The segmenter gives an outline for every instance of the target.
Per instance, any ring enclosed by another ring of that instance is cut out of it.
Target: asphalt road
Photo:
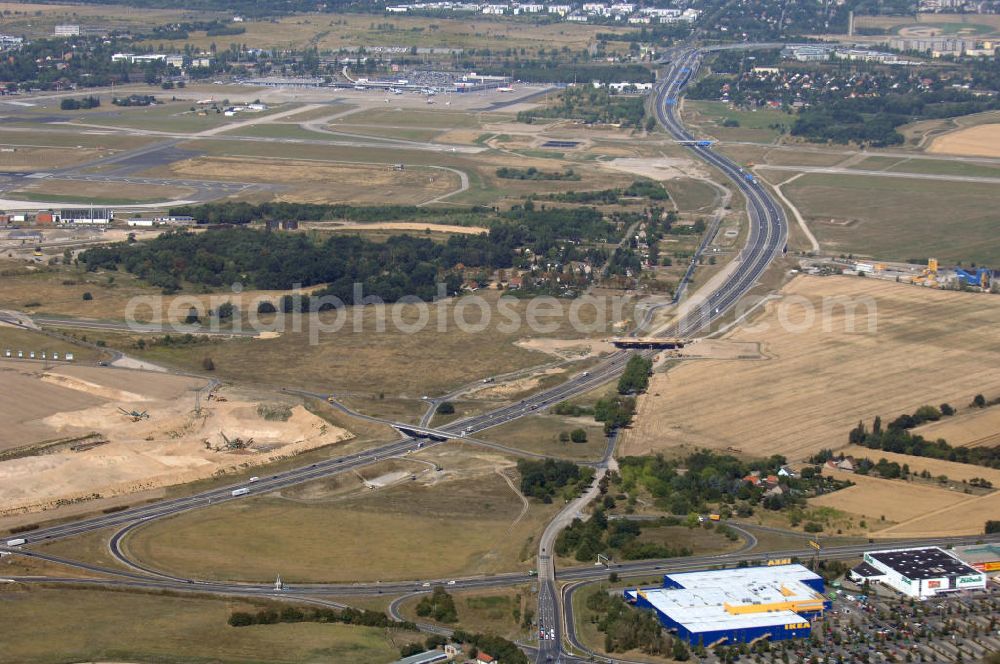
[[[560,385],[498,409],[432,429],[407,425],[415,434],[432,438],[407,437],[377,448],[270,475],[252,483],[236,484],[76,521],[58,524],[19,535],[30,545],[110,527],[120,528],[112,539],[112,551],[130,570],[121,571],[59,559],[29,549],[0,547],[27,556],[61,562],[107,575],[100,584],[121,587],[272,597],[320,602],[323,594],[343,595],[404,594],[426,592],[426,584],[444,583],[453,588],[480,588],[529,583],[536,577],[519,573],[463,579],[397,582],[382,584],[310,584],[277,589],[271,584],[224,583],[171,576],[127,558],[119,544],[130,531],[154,520],[219,503],[272,492],[294,485],[358,468],[389,456],[394,456],[444,442],[438,438],[471,438],[477,432],[535,413],[567,398],[590,390],[619,375],[631,353],[617,352],[590,370]],[[782,210],[763,187],[731,161],[713,152],[708,146],[688,144],[697,157],[719,170],[745,195],[751,224],[747,242],[737,259],[737,269],[720,287],[706,296],[704,302],[663,333],[667,336],[691,336],[724,314],[753,287],[775,257],[784,250],[787,228]],[[557,532],[587,504],[582,498],[568,506],[546,530],[540,543],[539,608],[537,615],[553,638],[540,639],[536,661],[580,661],[563,650],[563,636],[576,648],[585,653],[572,628],[572,603],[563,604],[556,583],[557,573],[550,557]],[[682,90],[699,65],[699,50],[679,50],[655,92],[655,112],[660,123],[678,141],[696,141],[674,114]],[[754,555],[744,552],[666,561],[646,561],[614,566],[614,571],[625,577],[660,572],[703,568],[707,564],[733,564],[737,561],[812,555],[812,549],[803,549]],[[589,566],[558,571],[558,581],[596,580],[609,573],[607,569]],[[852,557],[881,545],[870,544],[826,550],[823,557]],[[81,579],[42,577],[20,577],[17,581],[79,584]],[[974,542],[984,538],[916,540],[913,545]],[[613,453],[612,443],[598,472],[603,472]],[[236,489],[246,489],[246,494],[233,496]]]
[[[224,486],[188,496],[178,497],[73,522],[59,524],[23,534],[29,545],[116,526],[120,528],[111,549],[125,564],[159,582],[184,586],[196,584],[202,589],[215,588],[218,593],[234,588],[230,585],[170,577],[129,560],[118,545],[125,534],[142,523],[219,503],[275,491],[294,485],[361,467],[385,457],[402,454],[444,441],[408,437],[381,447],[275,474],[253,483]],[[689,145],[697,156],[720,170],[743,192],[747,200],[751,226],[747,243],[738,259],[738,269],[697,308],[663,334],[671,336],[688,336],[705,327],[735,304],[756,282],[775,256],[784,247],[786,228],[783,214],[760,185],[745,178],[739,167],[705,147]],[[568,398],[595,388],[618,375],[631,355],[626,352],[617,352],[591,370],[577,375],[560,385],[490,412],[456,421],[438,429],[416,433],[429,433],[436,438],[471,436],[477,432],[535,413]],[[695,50],[681,51],[655,92],[655,106],[658,119],[676,140],[695,140],[680,123],[674,112],[679,95],[699,63],[700,53]],[[544,577],[539,579],[540,601],[538,615],[548,619],[555,638],[543,639],[538,652],[538,661],[558,661],[562,656],[562,630],[555,582],[556,570],[550,565],[543,565]],[[551,527],[545,550],[541,555],[548,555],[559,527]],[[401,592],[415,589],[410,585],[395,589]],[[241,495],[232,495],[236,489],[247,490]],[[238,586],[239,592],[246,592],[245,586]],[[574,503],[572,514],[580,510]],[[560,578],[572,578],[561,573]]]

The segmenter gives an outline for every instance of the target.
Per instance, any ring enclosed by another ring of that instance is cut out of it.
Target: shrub
[[[202,361],[202,368],[207,371],[214,371],[215,369],[214,361],[209,357],[206,356]]]
[[[447,415],[454,414],[455,410],[454,404],[450,402],[446,401],[439,404],[436,410],[437,413],[441,415]]]
[[[93,296],[91,292],[87,291],[89,292],[84,292],[82,295],[82,300],[85,301],[89,301],[93,300]]]
[[[581,428],[572,430],[570,434],[570,439],[575,443],[583,443],[587,442],[587,434],[585,430]]]
[[[823,526],[818,523],[813,521],[809,521],[803,527],[805,532],[812,533],[818,533],[823,531]]]
[[[268,421],[286,421],[292,416],[292,410],[290,406],[282,404],[259,404],[257,407],[257,412],[260,417]]]

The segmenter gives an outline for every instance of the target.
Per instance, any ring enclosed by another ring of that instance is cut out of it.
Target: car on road
[[[430,587],[431,584],[428,582],[426,582],[422,584],[422,587]]]
[[[456,581],[454,580],[449,580],[447,583],[447,585],[455,585],[456,583]]]

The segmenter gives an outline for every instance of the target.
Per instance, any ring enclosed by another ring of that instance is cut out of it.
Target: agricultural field
[[[225,600],[197,597],[128,593],[91,589],[4,589],[0,594],[0,619],[31,625],[31,629],[12,630],[4,638],[3,661],[50,663],[85,661],[152,661],[168,663],[213,662],[238,664],[319,661],[348,661],[369,664],[381,664],[398,657],[400,646],[422,639],[418,633],[340,624],[289,623],[231,628],[226,622],[233,611],[256,612],[266,605],[239,600]]]
[[[807,174],[783,187],[784,193],[800,211],[825,251],[833,254],[850,253],[890,260],[936,257],[946,265],[952,262],[988,264],[1000,262],[1000,240],[996,234],[993,213],[996,184],[880,178],[834,174]],[[775,176],[781,181],[785,173]]]
[[[392,580],[421,578],[444,579],[457,576],[527,570],[534,566],[532,540],[558,507],[527,501],[519,494],[511,460],[469,447],[455,448],[448,445],[364,468],[359,476],[346,474],[295,487],[284,492],[218,506],[159,521],[135,532],[125,544],[133,555],[153,566],[197,577],[268,581],[278,571],[287,582],[323,581]]]
[[[975,392],[1000,393],[1000,379],[991,369],[1000,348],[992,331],[1000,321],[1000,300],[986,295],[933,290],[856,277],[799,277],[780,290],[783,299],[770,302],[759,316],[723,337],[736,342],[760,342],[764,360],[705,360],[683,363],[653,377],[648,394],[640,397],[636,422],[622,437],[621,453],[634,455],[659,452],[683,444],[719,449],[733,448],[754,456],[781,454],[797,462],[824,448],[839,448],[846,442],[848,432],[860,418],[870,422],[875,416],[894,417],[926,403],[969,403]],[[854,329],[849,326],[846,302],[856,303]]]
[[[992,407],[984,409],[969,409],[962,412],[953,417],[943,419],[937,422],[931,422],[914,429],[914,433],[918,434],[929,440],[945,439],[948,443],[955,447],[963,446],[970,447],[1000,445],[1000,408]],[[999,487],[1000,483],[994,483]]]
[[[887,461],[908,465],[911,473],[916,474],[926,471],[935,478],[946,477],[950,480],[949,484],[958,484],[978,478],[985,479],[1000,488],[1000,470],[990,468],[977,465],[890,452],[880,450],[870,449],[860,445],[850,445],[835,452],[839,454],[851,455],[858,458],[869,457],[874,463],[884,457]]]
[[[970,495],[924,483],[884,479],[825,469],[823,473],[832,473],[836,478],[854,481],[854,486],[808,500],[811,508],[830,509],[846,514],[860,531],[867,530],[872,536],[885,537],[972,535],[982,533],[984,522],[1000,503],[997,499],[1000,493],[995,492],[981,496]],[[876,458],[886,455],[873,451]]]

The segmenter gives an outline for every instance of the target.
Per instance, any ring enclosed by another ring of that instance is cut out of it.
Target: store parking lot
[[[811,639],[802,641],[759,642],[753,645],[725,647],[707,651],[701,661],[713,662],[752,661],[763,664],[769,661],[787,664],[870,664],[885,662],[976,662],[1000,650],[1000,585],[990,582],[986,591],[975,591],[922,601],[912,600],[886,588],[873,588],[866,596],[860,588],[846,584],[840,589],[830,588],[833,606],[821,621],[814,622]]]

